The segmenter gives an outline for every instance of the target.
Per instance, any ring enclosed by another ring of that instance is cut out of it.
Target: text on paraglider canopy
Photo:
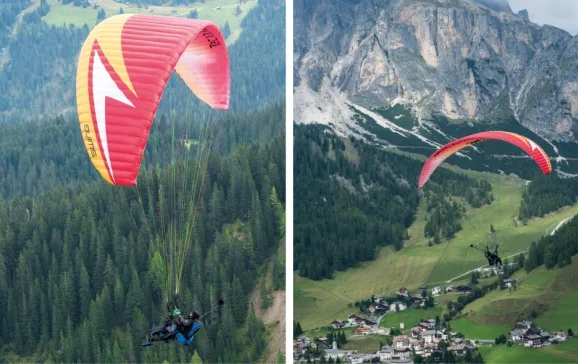
[[[90,128],[88,124],[84,124],[83,127],[83,135],[85,138],[88,147],[90,152],[91,157],[96,157],[97,155],[96,148],[95,150],[93,139],[90,135]]]
[[[201,33],[209,43],[209,47],[211,48],[221,45],[218,38],[210,31],[206,28],[201,29]]]

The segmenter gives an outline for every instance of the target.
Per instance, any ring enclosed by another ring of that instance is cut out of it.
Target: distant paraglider
[[[482,141],[491,140],[500,140],[517,146],[534,159],[544,174],[548,174],[552,172],[551,162],[543,149],[530,139],[515,133],[499,131],[488,131],[474,134],[455,140],[439,148],[436,152],[431,155],[422,168],[418,183],[419,188],[423,187],[438,166],[446,159],[463,148]]]

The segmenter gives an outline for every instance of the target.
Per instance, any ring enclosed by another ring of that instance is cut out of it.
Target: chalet
[[[387,304],[387,302],[383,301],[385,302],[381,302],[378,304],[376,306],[375,314],[382,314],[386,313],[389,309],[389,304]]]
[[[461,344],[455,344],[449,347],[448,349],[449,351],[453,351],[456,355],[463,356],[466,354],[468,349],[470,349],[470,348],[467,344],[463,343],[459,343]]]
[[[566,341],[567,337],[565,333],[563,332],[553,332],[552,337],[549,339],[552,341],[556,340],[554,341],[562,342]]]
[[[413,327],[411,330],[411,337],[416,338],[418,338],[422,330],[420,327]]]
[[[339,329],[343,327],[344,326],[342,322],[336,320],[334,321],[329,325],[331,326],[335,329]]]
[[[441,330],[436,330],[436,334],[435,335],[436,339],[444,340],[448,340],[449,337],[445,331],[445,329]]]
[[[293,343],[293,350],[294,352],[298,352],[300,353],[302,349],[301,346],[301,341],[297,340],[294,340]]]
[[[551,336],[548,332],[544,331],[543,330],[540,334],[541,339],[542,343],[544,343],[549,342]]]
[[[436,351],[436,347],[435,345],[427,344],[424,347],[422,356],[426,357],[430,356]]]
[[[374,314],[375,313],[377,309],[376,306],[372,305],[370,305],[368,309],[371,314]]]
[[[314,342],[317,348],[324,348],[328,346],[328,341],[326,337],[315,338]],[[313,344],[312,345],[313,347]]]
[[[376,325],[377,323],[373,321],[366,319],[365,319],[363,323],[361,325],[365,327],[372,327]]]
[[[411,353],[409,350],[404,351],[406,352],[401,352],[397,354],[395,352],[394,355],[392,357],[392,362],[405,363],[407,363]],[[411,363],[413,362],[408,362]]]
[[[542,345],[541,335],[532,334],[530,335],[525,335],[523,339],[525,348],[526,347],[541,347]]]
[[[393,312],[402,311],[406,310],[407,306],[402,302],[400,301],[396,301],[392,303],[389,308],[389,311]]]
[[[516,282],[516,280],[514,279],[505,279],[502,281],[505,286],[509,288],[511,288]]]
[[[370,329],[367,327],[360,326],[355,329],[355,335],[365,336],[370,334]]]
[[[354,314],[351,314],[348,318],[349,324],[352,326],[356,326],[364,320],[364,319]]]
[[[420,322],[421,323],[417,326],[423,330],[427,330],[434,329],[435,327],[435,320],[430,319],[428,320],[427,320]]]
[[[448,285],[445,289],[445,291],[446,293],[451,292],[455,290],[455,286],[453,285]]]
[[[391,360],[393,355],[393,349],[389,346],[385,345],[387,346],[382,346],[382,347],[377,353],[379,356],[381,361]]]
[[[532,322],[530,321],[524,321],[520,322],[517,322],[515,329],[520,330],[527,330],[532,327]]]
[[[424,341],[424,343],[429,344],[433,343],[433,341],[435,338],[435,334],[436,334],[435,330],[425,330],[427,331],[422,331],[420,335],[420,339]]]
[[[437,296],[441,294],[442,290],[440,286],[435,286],[437,287],[432,288],[432,294],[433,296]]]
[[[399,296],[408,297],[408,293],[409,293],[407,288],[403,287],[399,289],[397,293]]]
[[[530,326],[525,332],[525,334],[526,336],[531,335],[540,335],[542,331],[541,329],[534,326]]]
[[[366,354],[352,354],[347,358],[349,363],[352,364],[361,364],[363,363],[366,356]]]
[[[429,325],[430,324],[424,321],[422,322],[420,322],[417,327],[420,328],[421,331],[430,329]]]
[[[399,348],[394,347],[394,354],[392,358],[393,359],[395,360],[395,357],[409,357],[412,352],[410,348],[409,347]]]
[[[515,342],[519,342],[523,340],[524,334],[524,330],[516,329],[510,331],[509,336],[510,341]]]
[[[423,307],[425,306],[425,299],[423,297],[419,296],[414,296],[412,300],[413,300],[413,305]]]
[[[456,287],[458,288],[456,288],[459,293],[467,293],[472,291],[472,288],[468,286],[462,285],[458,286]]]
[[[410,342],[410,346],[416,353],[417,354],[421,354],[421,353],[423,350],[424,346],[420,340],[411,339]]]
[[[384,297],[382,296],[373,296],[373,299],[374,303],[381,303],[384,299]]]
[[[393,345],[394,349],[400,349],[409,347],[409,339],[407,335],[398,335],[400,336],[395,336],[393,339]]]

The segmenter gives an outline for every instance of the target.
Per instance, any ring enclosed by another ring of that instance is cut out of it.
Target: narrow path
[[[570,216],[572,217],[569,217],[561,221],[554,229],[551,233],[550,235],[553,236],[555,233],[562,225],[573,217],[575,216]]]
[[[489,266],[487,264],[473,269],[455,277],[451,279],[446,281],[445,283],[451,283],[451,282],[469,274],[470,274],[475,271]],[[513,254],[505,258],[504,260],[509,258],[514,257],[523,253],[527,252],[527,248],[526,250]]]

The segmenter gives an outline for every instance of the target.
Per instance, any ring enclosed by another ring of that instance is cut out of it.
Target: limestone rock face
[[[451,119],[480,123],[488,123],[515,118],[525,127],[549,140],[576,141],[578,129],[578,41],[567,32],[551,26],[539,26],[529,22],[527,16],[514,14],[505,0],[295,0],[294,41],[295,121],[301,123],[325,123],[338,130],[348,123],[352,113],[350,103],[369,109],[393,103],[409,104],[420,122],[437,113]]]

